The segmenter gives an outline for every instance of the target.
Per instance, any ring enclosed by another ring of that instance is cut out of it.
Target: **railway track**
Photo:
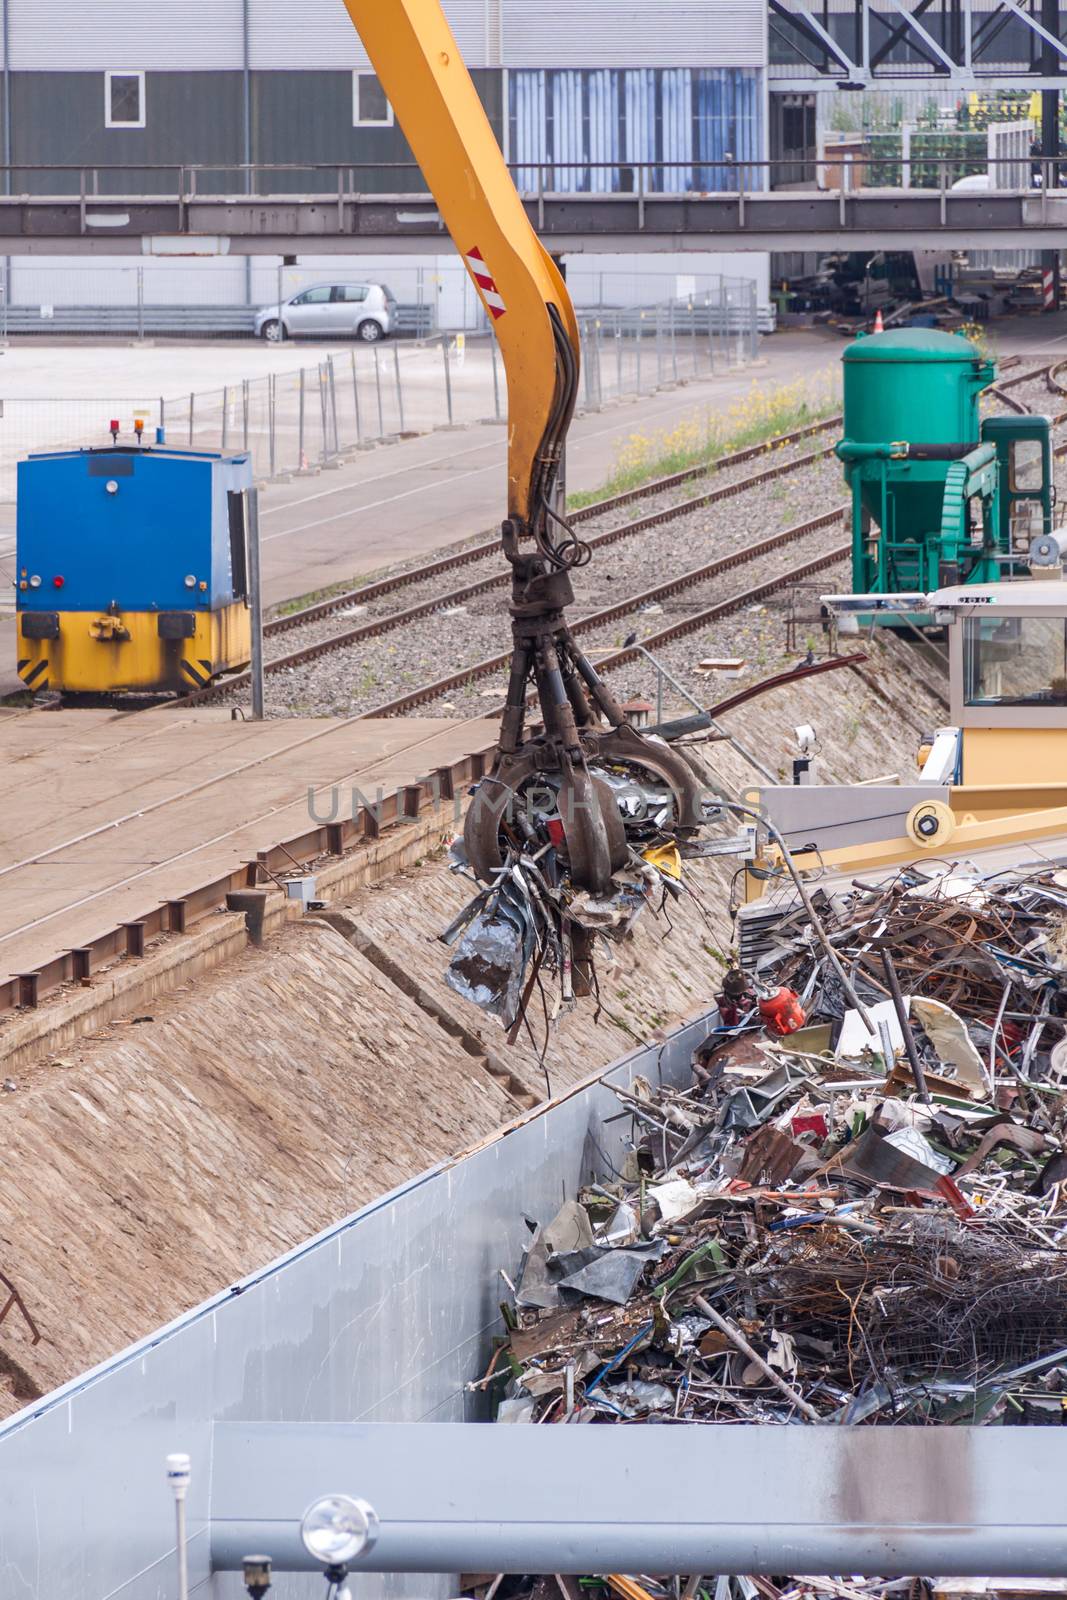
[[[264,638],[271,638],[334,614],[355,604],[365,604],[444,573],[500,554],[499,536],[372,583],[361,586],[289,614],[271,619],[264,627]],[[569,513],[567,521],[579,526],[613,511],[700,478],[712,477],[733,467],[810,438],[837,426],[842,421],[840,413],[724,456],[714,463],[693,466],[603,499]],[[767,472],[711,492],[713,498],[724,498],[768,477],[783,476],[833,452],[832,444],[796,462],[779,463]]]
[[[790,562],[787,571],[767,574],[767,559],[803,542],[805,537],[833,527],[847,508],[839,503],[831,509],[769,536],[757,544],[749,544],[647,589],[577,618],[572,625],[577,635],[595,635],[598,630],[633,613],[642,606],[693,591],[698,610],[680,609],[656,632],[641,639],[642,647],[655,651],[765,599],[785,587],[814,576],[848,557],[850,546],[847,541],[834,542],[830,548],[820,547],[813,553],[797,552],[800,559]],[[397,716],[451,692],[460,684],[491,677],[508,666],[509,655],[500,653],[364,711],[342,720],[354,723],[375,716]],[[698,505],[707,505],[724,496],[740,494],[751,480],[746,479],[740,484],[717,485],[705,493],[687,498],[681,511],[660,508],[644,518],[592,535],[597,544],[608,544],[642,527],[654,526]],[[67,981],[70,976],[68,957],[58,957],[44,970],[30,975],[34,980],[9,984],[8,1004],[37,1004],[37,979],[45,989],[53,982]],[[610,640],[593,646],[598,670],[607,673],[636,659],[639,651],[625,644],[610,649]],[[100,900],[117,887],[144,887],[148,877],[147,867],[94,888],[77,903],[82,905]],[[331,838],[324,843],[317,836],[310,846],[306,841],[294,841],[291,849],[279,847],[286,859],[279,866],[298,858],[344,847]],[[714,583],[732,573],[740,584],[727,596],[716,595],[710,604],[699,604],[710,596],[699,596],[700,584]],[[149,918],[141,924],[122,924],[123,929],[137,926],[153,935],[157,927],[174,929],[172,902],[166,902],[159,921]],[[51,848],[52,856],[83,847],[90,835],[79,829],[74,835]],[[194,907],[222,904],[231,882],[228,878],[217,890],[213,901],[207,890],[197,892]],[[43,911],[13,931],[21,934],[66,913]],[[663,482],[633,491],[606,504],[631,503],[664,486]],[[154,866],[181,863],[190,851],[179,851],[173,843]],[[110,955],[119,935],[109,931],[99,940],[102,958]],[[221,775],[215,773],[209,783],[198,788],[210,787],[210,782],[218,782],[257,762],[244,761]],[[801,431],[802,437],[814,437],[834,425],[832,418]],[[470,554],[458,552],[459,563],[452,558],[431,565],[440,570],[463,564]],[[314,738],[325,737],[330,730],[324,726],[310,734],[301,731],[297,742],[303,744]],[[704,475],[697,470],[675,475],[668,481],[673,485]],[[604,503],[587,509],[582,521],[602,513]],[[765,452],[765,445],[743,453],[750,460]],[[478,716],[460,718],[463,722],[478,723],[488,712],[484,708]],[[1011,380],[1013,386],[1034,377],[1029,371]],[[397,801],[397,815],[406,814],[407,798]],[[754,475],[763,480],[782,475],[774,470]],[[481,548],[487,553],[496,553],[496,540]],[[425,610],[433,610],[442,603],[440,597],[426,605]],[[829,450],[814,452],[813,460],[829,454]],[[493,587],[493,582],[479,583],[471,588]],[[1057,449],[1057,455],[1067,454],[1067,444]],[[249,825],[247,819],[233,833],[239,833]],[[336,638],[328,642],[328,648],[337,648]],[[353,824],[356,832],[363,823]],[[455,781],[469,782],[467,776]],[[424,567],[418,575],[427,575]],[[130,813],[132,819],[141,813]]]
[[[367,604],[425,580],[499,554],[499,538],[493,538],[370,584],[365,584],[283,616],[272,618],[264,627],[264,638],[273,638],[359,604]],[[830,430],[843,421],[840,411],[827,417],[724,456],[713,464],[697,464],[587,505],[568,514],[571,525],[581,525],[623,507],[690,482],[716,474]],[[797,461],[780,464],[764,473],[712,491],[707,498],[695,498],[676,513],[740,492],[771,477],[785,476],[833,453],[833,443]],[[1004,392],[1049,373],[1048,365],[1011,376],[993,388],[1014,409],[1027,410]],[[443,596],[438,604],[448,603],[481,590],[472,585]],[[608,536],[594,536],[589,542],[595,545],[608,541]],[[612,530],[611,537],[622,537],[626,529]],[[506,583],[511,575],[503,573],[498,581]],[[1013,356],[1007,360],[1015,364],[1020,358]],[[234,687],[239,680],[235,677],[228,682]],[[184,703],[198,703],[193,696]]]
[[[739,551],[712,561],[616,604],[573,620],[571,632],[578,637],[639,611],[641,607],[678,594],[773,553],[841,519],[848,508],[845,504]],[[848,541],[795,567],[753,585],[661,629],[641,641],[643,649],[654,648],[700,630],[715,621],[763,598],[780,588],[803,579],[847,557],[852,546]],[[399,716],[437,699],[455,689],[506,670],[512,657],[509,651],[485,659],[360,714],[360,718]],[[597,671],[607,672],[638,658],[639,650],[625,646],[597,659]]]
[[[356,644],[365,642],[494,589],[506,589],[511,583],[510,568],[504,565],[482,579],[430,597],[415,605],[275,657],[265,662],[265,675],[275,675]],[[741,480],[732,481],[590,536],[587,542],[594,551],[637,535],[801,470],[823,460],[831,451],[821,450],[764,469]],[[246,671],[194,692],[178,702],[185,707],[225,698],[251,681]],[[479,546],[479,555],[499,556],[499,541],[493,541],[483,551]],[[605,505],[612,509],[617,502],[614,496],[610,502],[599,502],[588,510],[600,515]],[[375,584],[376,598],[392,591]],[[688,474],[671,477],[670,486],[684,481]],[[635,496],[627,494],[622,503],[631,503]],[[424,570],[419,570],[420,579],[430,575]],[[658,480],[656,489],[662,489],[664,480]],[[433,563],[433,570],[440,570],[440,564]]]
[[[270,658],[264,669],[267,675],[276,675],[417,622],[438,611],[466,603],[491,589],[506,589],[511,571],[500,567],[484,577],[430,596],[423,601]],[[489,540],[352,590],[268,623],[263,634],[269,641],[355,605],[366,606],[417,584],[499,555],[499,539]],[[596,549],[633,536],[774,480],[805,469],[832,454],[833,445],[829,445],[718,486],[591,536],[588,544]],[[681,470],[581,508],[568,519],[580,525],[710,475],[703,464]],[[709,477],[813,437],[841,424],[840,412],[757,445],[747,446],[719,459]],[[247,687],[251,676],[245,671],[182,698],[185,707],[218,702]],[[1009,403],[1017,404],[1005,391],[1048,373],[1048,365],[1007,377],[996,392]]]
[[[580,525],[710,476],[712,485],[700,493],[589,535],[587,541],[595,551],[738,495],[809,468],[833,454],[833,443],[719,485],[713,482],[719,473],[814,438],[841,424],[840,412],[722,457],[712,466],[694,465],[573,511],[570,522]],[[265,663],[265,674],[274,676],[399,629],[511,583],[510,569],[497,567],[485,576],[432,595],[411,605],[274,656]],[[355,605],[364,606],[433,579],[499,555],[499,540],[495,537],[270,620],[263,629],[266,641],[285,636]],[[1006,406],[1023,413],[1030,408],[1010,392],[1018,387],[1044,378],[1050,392],[1067,395],[1067,361],[1048,361],[1005,377],[991,390]],[[489,675],[500,658],[494,657],[396,699],[363,715],[395,715],[431,700],[471,677]],[[624,610],[631,611],[737,564],[736,553],[683,574],[666,586],[657,586],[623,601]],[[182,697],[176,704],[183,708],[226,700],[249,685],[251,675],[244,671]],[[758,553],[804,535],[840,515],[840,507],[749,548]],[[617,606],[575,620],[576,633],[625,613]],[[1002,367],[1021,365],[1021,358],[1010,358]],[[1052,420],[1058,425],[1067,420],[1067,410]],[[1067,454],[1067,444],[1055,448],[1057,457]]]
[[[511,583],[506,566],[473,581],[434,594],[413,604],[274,656],[265,663],[265,675],[276,676],[411,625]],[[494,538],[344,593],[268,623],[264,631],[268,640],[296,631],[354,605],[368,605],[418,584],[499,555],[499,542]],[[832,443],[804,454],[709,489],[587,537],[594,550],[637,536],[655,527],[809,468],[833,454]],[[704,465],[690,467],[596,502],[573,513],[570,520],[579,525],[707,477],[817,436],[841,424],[839,413],[721,458],[711,471]],[[491,657],[358,715],[397,715],[429,702],[464,682],[499,671],[498,657]],[[1012,373],[993,389],[1005,405],[1022,412],[1030,409],[1009,391],[1035,380],[1053,381],[1055,362]],[[247,671],[189,694],[178,703],[184,707],[221,701],[249,686],[250,675]],[[721,569],[713,562],[671,581],[667,593],[703,581],[710,571],[728,569],[737,559],[730,555]],[[661,585],[630,597],[623,605],[629,613],[660,598]],[[805,523],[772,538],[770,548],[779,548],[782,539],[801,538],[812,529]],[[611,619],[598,611],[573,623],[576,633]],[[612,617],[624,614],[618,606],[610,608]],[[769,547],[765,540],[756,549]]]

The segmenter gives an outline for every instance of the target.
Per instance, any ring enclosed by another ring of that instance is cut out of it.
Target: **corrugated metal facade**
[[[101,70],[191,70],[212,71],[241,69],[243,59],[243,0],[153,0],[146,6],[124,0],[7,0],[12,69],[16,71]],[[290,14],[290,28],[298,34],[299,26]],[[318,0],[326,10],[332,0]],[[337,8],[346,22],[345,13],[337,0]]]
[[[500,0],[503,10],[503,61],[508,66],[632,66],[638,62],[653,66],[673,66],[680,62],[712,66],[762,66],[766,59],[766,13],[764,0],[679,0],[675,3],[622,4],[615,0]]]
[[[341,0],[304,0],[297,14],[289,0],[250,0],[251,66],[259,70],[289,69],[308,70],[368,65],[368,59]],[[444,9],[468,67],[487,65],[487,0],[444,0]]]
[[[419,191],[424,185],[399,125],[376,127],[352,125],[352,79],[349,73],[304,71],[253,72],[251,123],[254,161],[268,164],[301,162],[318,163],[351,162],[361,164],[356,186],[365,192]],[[500,71],[472,69],[472,77],[498,139],[502,137],[503,76]],[[299,172],[277,175],[273,181],[277,189],[298,192],[307,188],[307,174]],[[392,170],[388,163],[407,163],[412,170]]]
[[[35,166],[72,165],[130,166],[123,173],[100,174],[101,188],[128,191],[131,184],[143,187],[146,192],[169,192],[174,176],[135,170],[164,163],[237,163],[243,159],[242,79],[241,73],[147,73],[145,84],[146,126],[142,129],[106,128],[104,116],[104,82],[102,72],[66,73],[18,72],[11,74],[13,162]],[[41,192],[77,192],[78,173],[19,173],[18,186]],[[233,179],[220,174],[215,182],[205,176],[206,187],[233,188]]]
[[[225,170],[198,176],[201,187],[223,193],[242,186],[233,168],[245,160],[244,82],[241,72],[174,72],[145,74],[145,128],[106,128],[103,72],[16,72],[9,77],[12,99],[12,162],[24,168],[16,175],[17,187],[37,192],[77,193],[78,171],[58,171],[62,167],[96,166],[123,170],[98,174],[102,192],[129,192],[131,185],[149,192],[172,192],[175,173],[145,170],[163,164],[205,163]],[[349,163],[360,166],[357,185],[365,191],[422,190],[423,183],[399,126],[353,127],[351,72],[260,72],[250,74],[251,160],[260,163]],[[472,75],[498,140],[503,138],[503,73],[475,68]],[[275,175],[277,190],[304,191],[317,182],[306,169]],[[410,170],[395,171],[388,163],[405,163]],[[4,126],[0,84],[0,129]]]
[[[462,53],[470,66],[676,66],[679,62],[710,66],[762,66],[767,58],[764,0],[681,0],[675,4],[620,4],[620,0],[452,0],[442,0]],[[7,0],[13,70],[233,70],[243,66],[243,0],[156,0],[142,7],[120,0]],[[250,64],[257,70],[330,70],[368,65],[366,54],[340,0],[305,0],[296,12],[289,0],[249,0]]]
[[[637,186],[629,164],[658,163],[646,179],[648,189],[671,192],[725,189],[734,184],[726,170],[704,165],[731,157],[740,165],[760,160],[762,116],[761,74],[756,70],[688,67],[574,70],[512,70],[509,74],[510,155],[521,187],[532,190],[538,186],[538,165],[558,165],[545,182],[564,189],[604,193]],[[757,181],[754,167],[746,176],[746,183]]]

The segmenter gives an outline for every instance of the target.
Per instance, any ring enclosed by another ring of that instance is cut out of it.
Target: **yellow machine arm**
[[[566,433],[573,413],[579,374],[579,339],[573,308],[560,274],[533,231],[438,0],[344,0],[451,236],[477,287],[501,347],[507,378],[509,426],[508,517],[502,528],[502,548],[512,567],[512,660],[497,756],[466,814],[464,833],[468,861],[482,883],[497,884],[519,841],[533,835],[522,808],[535,790],[562,818],[570,880],[575,887],[603,895],[630,856],[620,811],[610,788],[596,775],[606,767],[639,769],[673,788],[678,825],[690,830],[698,816],[697,786],[689,766],[660,740],[654,746],[626,723],[622,710],[571,635],[565,611],[574,598],[570,573],[589,559],[590,548],[574,536],[553,502]],[[544,730],[526,735],[530,685],[536,689]],[[556,784],[545,795],[546,775]]]
[[[507,379],[509,428],[508,511],[524,532],[535,532],[550,498],[577,389],[580,340],[571,302],[561,275],[534,232],[438,0],[344,0],[349,13],[452,238],[476,286],[501,347]]]

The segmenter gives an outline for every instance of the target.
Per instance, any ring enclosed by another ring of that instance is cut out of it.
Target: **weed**
[[[279,616],[285,616],[301,610],[307,607],[363,587],[377,580],[387,569],[378,568],[357,578],[349,578],[304,594],[285,601],[275,607],[273,614]]]
[[[661,430],[648,434],[636,432],[619,448],[614,472],[600,488],[568,495],[568,507],[576,510],[609,495],[635,488],[655,478],[701,465],[713,466],[723,455],[754,445],[765,445],[772,450],[775,437],[831,415],[837,408],[836,373],[829,368],[813,380],[798,379],[788,384],[763,385],[754,380],[747,395],[722,411],[712,412],[710,407],[693,412],[672,430]]]

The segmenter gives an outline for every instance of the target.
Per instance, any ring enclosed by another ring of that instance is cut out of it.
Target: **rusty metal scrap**
[[[511,1416],[543,1423],[657,1417],[667,1421],[1059,1421],[1067,1401],[1067,1172],[1067,873],[1052,867],[982,879],[971,868],[942,867],[817,896],[818,914],[869,1020],[859,1024],[823,945],[788,905],[764,939],[758,970],[731,979],[718,1025],[695,1056],[691,1083],[654,1091],[641,1080],[616,1092],[633,1131],[629,1156],[578,1195],[592,1242],[576,1255],[539,1254],[537,1271],[557,1286],[551,1312],[529,1305],[520,1273],[513,1324],[494,1383]],[[788,983],[803,999],[806,1027],[783,1038],[764,1031],[754,991]],[[605,1262],[617,1250],[629,1255],[628,1274],[606,1273]],[[611,1305],[595,1291],[601,1279],[614,1285]]]
[[[788,1424],[1060,1424],[1067,1412],[1067,877],[1054,866],[982,879],[970,868],[941,866],[812,896],[821,936],[791,904],[762,909],[756,953],[726,980],[715,1027],[695,1054],[690,1082],[654,1089],[641,1078],[615,1090],[630,1135],[628,1148],[532,1236],[486,1376],[472,1387],[495,1398],[500,1421],[536,1423],[757,1422]],[[640,1593],[656,1600],[883,1600],[929,1594],[927,1586],[844,1576],[676,1580],[641,1574]],[[804,1024],[783,1037],[764,1028],[760,1000],[778,985],[793,989]],[[513,1579],[503,1600],[553,1600],[546,1579]],[[825,948],[829,942],[862,1007],[858,1012]],[[626,1272],[609,1270],[616,1254],[626,1256]]]

